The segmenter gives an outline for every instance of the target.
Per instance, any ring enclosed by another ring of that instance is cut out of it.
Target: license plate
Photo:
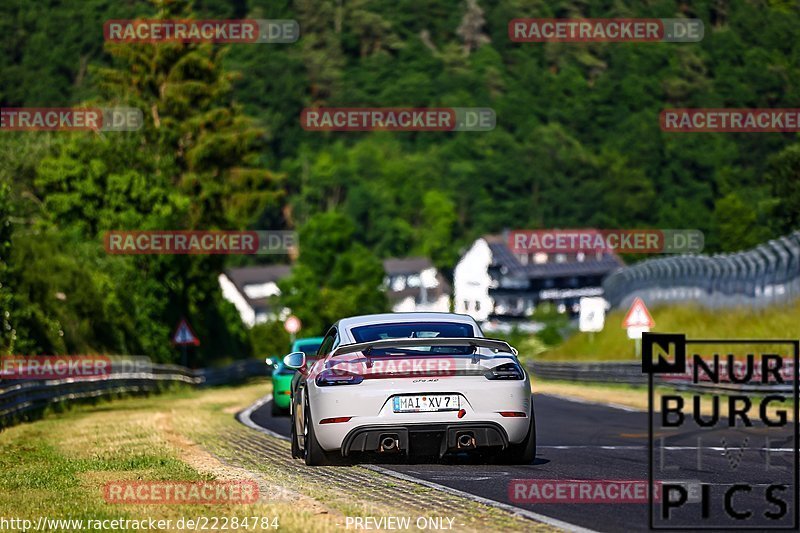
[[[460,397],[457,395],[435,395],[396,396],[393,400],[393,409],[395,413],[406,412],[428,412],[460,410]]]

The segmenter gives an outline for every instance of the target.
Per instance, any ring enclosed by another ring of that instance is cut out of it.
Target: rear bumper
[[[341,450],[342,456],[347,456],[354,452],[389,452],[382,447],[382,439],[391,438],[397,443],[391,452],[410,454],[424,453],[428,454],[437,453],[441,458],[446,452],[461,451],[470,451],[482,448],[492,448],[505,449],[509,444],[509,439],[505,429],[499,424],[492,422],[478,422],[460,423],[435,423],[395,425],[378,425],[360,426],[350,431],[343,440]],[[466,446],[459,445],[459,440],[469,440],[470,444]]]

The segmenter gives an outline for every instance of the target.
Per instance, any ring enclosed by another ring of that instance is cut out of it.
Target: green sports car
[[[268,358],[266,363],[273,367],[272,378],[273,395],[272,406],[272,415],[277,416],[288,414],[291,398],[291,384],[293,376],[296,371],[287,367],[283,363],[282,358]],[[295,340],[290,351],[292,352],[301,351],[305,353],[307,357],[313,359],[316,355],[317,350],[323,339],[322,337],[309,337]]]

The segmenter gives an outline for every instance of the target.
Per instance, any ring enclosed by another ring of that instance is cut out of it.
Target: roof
[[[622,261],[616,254],[608,253],[603,253],[600,259],[596,258],[594,254],[586,253],[584,261],[568,261],[559,263],[551,262],[541,264],[529,263],[524,266],[508,246],[504,238],[494,235],[484,237],[492,253],[494,267],[506,267],[508,276],[532,279],[537,278],[563,277],[581,275],[605,275],[624,265]]]
[[[260,307],[265,306],[268,302],[270,298],[259,298],[253,299],[248,297],[244,289],[247,285],[257,285],[272,282],[276,282],[283,278],[287,277],[291,272],[291,265],[265,265],[263,266],[257,266],[230,268],[224,271],[225,275],[229,278],[243,298],[253,307]]]
[[[224,270],[227,277],[238,287],[251,284],[260,283],[272,282],[288,276],[291,272],[291,265],[284,265],[271,265],[231,268]]]
[[[409,257],[407,258],[388,258],[383,260],[383,267],[386,274],[391,275],[418,273],[424,270],[435,267],[429,259],[425,257]]]

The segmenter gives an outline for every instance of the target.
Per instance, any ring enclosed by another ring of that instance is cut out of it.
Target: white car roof
[[[367,325],[386,323],[419,322],[446,322],[468,324],[473,326],[475,331],[475,335],[479,337],[483,336],[480,328],[474,319],[469,315],[450,313],[424,312],[404,312],[400,313],[388,313],[357,316],[341,319],[335,324],[339,331],[341,338],[345,339],[349,342],[354,342],[350,332],[351,328]]]

